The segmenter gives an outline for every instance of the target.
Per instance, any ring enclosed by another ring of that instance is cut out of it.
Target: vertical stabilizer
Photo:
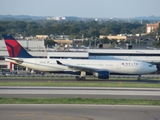
[[[3,34],[2,36],[4,39],[6,46],[7,49],[10,57],[14,57],[25,58],[30,58],[34,57],[30,55],[18,42],[12,35],[8,34]]]

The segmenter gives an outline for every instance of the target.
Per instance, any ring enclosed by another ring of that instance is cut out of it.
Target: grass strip
[[[55,87],[53,86],[57,87],[61,86],[66,87],[125,87],[140,88],[160,88],[160,84],[154,83],[135,83],[119,82],[84,82],[80,81],[66,82],[54,82],[50,81],[42,82],[34,82],[28,81],[30,82],[0,82],[0,86],[42,86]]]
[[[100,104],[117,105],[153,105],[160,106],[160,100],[156,100],[142,99],[98,99],[100,98],[94,99],[86,98],[82,98],[76,97],[78,98],[0,98],[0,104]]]
[[[19,79],[23,79],[21,78],[26,79],[38,79],[36,78],[41,79],[53,79],[51,80],[57,79],[61,79],[65,80],[66,79],[75,80],[75,76],[64,76],[66,75],[58,76],[54,75],[56,76],[39,76],[35,75],[27,76],[20,75],[22,76],[0,76],[0,79],[5,79],[3,78],[8,79],[16,79],[14,78]],[[123,76],[121,77],[119,76],[115,77],[110,77],[109,80],[118,80],[116,79],[124,81],[122,80],[137,80],[137,77],[131,77],[127,76],[129,77],[125,76],[127,77]],[[143,77],[142,75],[141,80],[160,80],[160,77],[151,77],[153,76],[149,77]],[[97,80],[98,78],[91,76],[87,76],[86,79],[89,80]]]

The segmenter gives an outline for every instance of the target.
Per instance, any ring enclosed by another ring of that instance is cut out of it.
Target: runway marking
[[[49,115],[45,114],[40,114],[26,113],[17,113],[13,116],[20,117],[27,117],[25,116],[29,117],[33,116],[31,117],[39,115],[38,116],[44,115],[42,116],[46,119],[50,119],[49,120],[51,119],[62,120],[94,120],[91,118],[77,116],[73,116],[63,115],[59,115],[47,114]]]
[[[33,116],[37,114],[29,113],[16,113],[15,117],[16,116]]]
[[[94,120],[91,118],[84,117],[74,116],[69,116],[65,115],[67,116],[63,115],[51,115],[44,117],[48,119],[49,118],[50,118],[58,120]]]
[[[141,111],[151,118],[155,120],[158,120],[158,118],[156,118],[151,114],[147,111],[143,110]]]

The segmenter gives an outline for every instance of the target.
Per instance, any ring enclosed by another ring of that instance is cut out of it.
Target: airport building
[[[160,27],[160,22],[153,24],[147,24],[146,27],[146,33],[148,34],[154,31],[158,28]]]
[[[128,37],[124,35],[115,36],[111,36],[110,34],[110,36],[106,35],[100,35],[99,39],[100,37],[100,39],[107,38],[111,40],[115,40],[119,41],[122,40],[126,41]]]

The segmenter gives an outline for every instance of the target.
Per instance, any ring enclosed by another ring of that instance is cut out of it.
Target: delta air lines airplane
[[[78,74],[76,77],[77,80],[85,80],[86,75],[92,75],[100,79],[109,79],[110,74],[125,75],[138,75],[138,80],[140,80],[141,75],[155,72],[157,70],[156,66],[146,62],[139,61],[119,60],[93,60],[88,59],[84,60],[80,59],[56,59],[40,58],[36,58],[29,54],[17,41],[12,35],[8,34],[3,34],[2,36],[4,39],[10,58],[5,58],[6,61],[36,70],[47,72],[59,73]]]

